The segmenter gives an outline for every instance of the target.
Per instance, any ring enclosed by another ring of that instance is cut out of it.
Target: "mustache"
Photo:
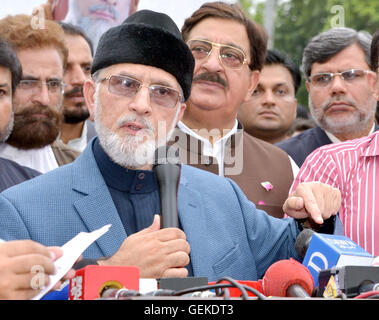
[[[83,86],[78,86],[76,87],[75,87],[69,91],[68,91],[64,93],[64,97],[70,97],[78,95],[76,94],[81,94],[79,95],[83,96]]]
[[[126,116],[120,119],[119,119],[117,123],[119,127],[121,127],[127,123],[132,122],[136,122],[140,124],[144,127],[144,130],[150,130],[153,134],[155,131],[155,129],[153,125],[146,119],[142,117],[140,117],[133,115],[129,115],[131,116]]]
[[[341,96],[337,96],[329,99],[324,103],[321,105],[321,109],[324,111],[327,111],[331,106],[331,104],[338,101],[339,102],[343,102],[352,106],[357,109],[356,102],[350,99],[339,97]]]
[[[229,87],[227,82],[225,79],[221,78],[219,74],[210,72],[205,72],[203,73],[198,75],[193,78],[193,80],[194,82],[202,80],[205,81],[209,81],[218,83],[227,88]]]
[[[118,18],[118,13],[115,8],[111,5],[107,4],[100,4],[98,5],[93,5],[88,7],[88,9],[90,12],[99,11],[107,11],[112,14],[115,20],[119,19]]]

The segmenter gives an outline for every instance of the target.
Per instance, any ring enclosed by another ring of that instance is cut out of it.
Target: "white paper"
[[[112,224],[108,224],[101,228],[90,233],[85,232],[81,232],[76,236],[61,247],[63,254],[60,258],[56,260],[54,264],[57,270],[56,274],[50,276],[50,282],[49,286],[44,288],[40,293],[33,298],[33,300],[38,300],[51,290],[60,279],[69,271],[80,256],[90,245],[108,231]]]

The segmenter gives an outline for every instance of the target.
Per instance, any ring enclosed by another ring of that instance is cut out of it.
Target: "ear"
[[[181,103],[180,107],[181,111],[180,109],[178,116],[176,125],[180,120],[181,120],[184,114],[184,112],[186,108],[187,107],[185,103]]]
[[[248,91],[245,97],[244,102],[249,101],[253,92],[257,86],[259,81],[260,73],[258,70],[255,70],[251,72],[249,80],[249,84]]]
[[[95,97],[96,85],[93,80],[89,79],[85,81],[83,88],[83,92],[86,103],[87,106],[90,112],[91,118],[92,119],[94,118],[95,110]]]
[[[369,72],[367,75],[367,77],[368,85],[370,89],[373,93],[377,100],[379,100],[379,95],[377,83],[378,79],[377,78],[377,74],[374,72]]]

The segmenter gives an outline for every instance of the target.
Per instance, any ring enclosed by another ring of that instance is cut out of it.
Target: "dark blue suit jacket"
[[[276,146],[287,152],[296,163],[300,167],[301,167],[308,155],[318,148],[324,145],[331,144],[332,142],[326,134],[324,130],[319,127],[314,127],[316,128],[309,129],[287,140],[282,141],[276,144]],[[375,131],[379,129],[379,125],[375,124]]]
[[[0,192],[12,186],[35,177],[41,174],[37,171],[27,167],[22,166],[15,162],[4,158],[0,158]]]

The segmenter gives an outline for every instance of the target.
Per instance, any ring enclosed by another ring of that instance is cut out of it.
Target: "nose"
[[[146,116],[151,114],[152,110],[151,105],[149,92],[149,88],[144,86],[141,86],[141,87],[136,94],[129,104],[128,107],[129,110],[136,113],[137,114]]]
[[[347,90],[346,87],[346,85],[344,81],[340,75],[336,75],[333,79],[330,85],[329,92],[330,90],[330,95],[333,96],[341,94],[345,94]]]
[[[41,84],[40,90],[32,95],[32,102],[47,106],[50,104],[50,97],[48,89],[47,84],[43,83],[45,84]]]
[[[266,90],[264,93],[262,103],[263,106],[270,107],[274,106],[276,103],[276,101],[273,93],[272,90]]]
[[[87,78],[81,66],[80,65],[76,65],[71,68],[71,70],[68,70],[65,75],[64,80],[65,83],[73,87],[82,86],[83,86],[85,81]]]
[[[221,70],[222,70],[223,67],[220,60],[219,53],[219,48],[213,46],[211,51],[207,57],[201,62],[203,67],[209,71],[213,72],[217,72]]]

